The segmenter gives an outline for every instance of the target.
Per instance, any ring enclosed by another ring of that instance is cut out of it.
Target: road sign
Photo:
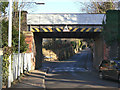
[[[63,32],[69,32],[69,30],[67,26],[67,24],[63,30]]]

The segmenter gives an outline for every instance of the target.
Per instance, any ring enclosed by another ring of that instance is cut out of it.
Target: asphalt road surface
[[[58,61],[54,62],[47,62],[43,63],[43,67],[48,67],[49,69],[48,73],[46,74],[45,83],[45,87],[48,88],[105,88],[103,89],[108,88],[116,88],[120,87],[119,83],[116,81],[108,79],[103,80],[99,78],[98,73],[92,66],[91,54],[89,49],[87,50],[85,50],[80,52],[69,59],[67,60]]]

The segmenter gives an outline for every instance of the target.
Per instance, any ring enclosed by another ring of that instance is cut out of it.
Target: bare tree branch
[[[118,5],[117,7],[117,2],[114,2],[117,0],[109,0],[109,2],[102,2],[105,0],[100,0],[98,3],[97,0],[91,0],[91,2],[89,3],[83,3],[86,9],[85,9],[87,13],[104,13],[108,10],[112,10],[117,9]]]

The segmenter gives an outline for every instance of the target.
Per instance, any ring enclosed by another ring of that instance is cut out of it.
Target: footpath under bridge
[[[37,69],[41,66],[42,62],[42,38],[93,38],[95,42],[94,41],[95,46],[94,51],[94,56],[95,56],[93,61],[93,65],[97,68],[100,61],[102,60],[103,56],[103,39],[100,34],[102,31],[102,22],[104,15],[105,14],[76,14],[72,13],[70,14],[66,14],[62,13],[64,14],[27,14],[27,21],[28,31],[29,31],[33,32],[34,36],[35,43],[36,49],[36,68]]]

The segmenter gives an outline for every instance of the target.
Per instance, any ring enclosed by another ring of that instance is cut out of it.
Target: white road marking
[[[65,68],[59,67],[61,68],[55,68],[51,71],[54,72],[65,72],[63,71],[68,72],[80,71],[85,72],[91,71],[84,68],[80,68],[72,67],[63,67]]]

